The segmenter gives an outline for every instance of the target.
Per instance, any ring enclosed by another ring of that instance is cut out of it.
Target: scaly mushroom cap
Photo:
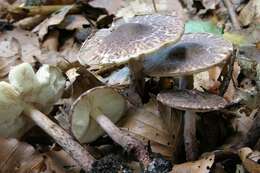
[[[95,140],[99,137],[105,133],[101,128],[96,122],[92,115],[95,114],[96,108],[100,111],[112,121],[117,122],[121,117],[125,111],[126,107],[126,103],[123,97],[118,93],[114,90],[108,87],[105,87],[97,87],[87,91],[84,93],[73,103],[70,114],[71,120],[71,130],[73,134],[79,141],[83,143],[87,143],[91,142]]]
[[[232,44],[221,37],[208,33],[191,33],[187,34],[185,33],[180,42],[171,47],[161,51],[156,54],[152,55],[150,58],[146,58],[144,64],[144,70],[147,75],[157,77],[178,76],[189,75],[201,72],[206,70],[212,67],[222,63],[230,57],[233,49]]]
[[[158,100],[164,104],[170,107],[172,107],[181,110],[185,110],[197,112],[207,112],[221,109],[226,107],[227,105],[227,101],[223,98],[217,95],[214,95],[209,93],[201,92],[197,90],[179,90],[175,91],[165,91],[158,94],[157,99]]]
[[[91,38],[85,42],[80,50],[78,58],[81,64],[86,65],[95,65],[115,63],[125,63],[131,58],[141,58],[141,55],[145,55],[150,54],[156,51],[161,48],[174,43],[178,41],[182,34],[184,30],[184,24],[182,20],[177,16],[170,16],[158,14],[153,14],[151,15],[146,15],[133,17],[126,22],[122,19],[118,20],[112,28],[108,29],[104,29],[100,30]]]

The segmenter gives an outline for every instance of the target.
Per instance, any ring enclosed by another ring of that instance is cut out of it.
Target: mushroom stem
[[[198,148],[196,136],[196,117],[197,117],[196,113],[195,113],[191,111],[185,111],[184,118],[184,140],[186,155],[186,159],[189,161],[193,161],[197,159],[198,153]]]
[[[52,121],[45,115],[41,112],[30,105],[26,105],[26,109],[24,111],[25,115],[29,117],[33,122],[41,128],[57,142],[83,169],[87,172],[91,170],[92,166],[92,165],[95,160],[80,144],[73,139],[73,137],[55,123]]]
[[[184,143],[186,155],[186,160],[189,161],[194,160],[197,158],[198,154],[198,147],[196,137],[196,113],[188,111],[185,111],[184,118]],[[185,76],[181,77],[179,84],[179,88],[182,89],[193,89],[193,81],[194,83],[193,75],[187,75],[189,76]]]
[[[114,141],[120,145],[130,153],[133,152],[134,156],[145,166],[143,167],[147,167],[151,161],[148,150],[146,148],[143,144],[143,143],[136,139],[130,136],[125,134],[106,116],[101,113],[99,113],[94,116],[94,117],[96,121],[102,128]]]

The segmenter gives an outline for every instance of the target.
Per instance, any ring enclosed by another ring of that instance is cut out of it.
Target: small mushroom
[[[231,56],[232,50],[232,44],[225,40],[221,37],[208,33],[188,33],[183,36],[180,42],[173,46],[160,51],[149,58],[145,59],[144,64],[144,72],[148,75],[154,77],[181,77],[179,84],[180,88],[183,89],[187,88],[192,89],[193,87],[193,75],[200,72],[205,71],[215,66],[219,65],[223,63]],[[195,128],[195,124],[192,125],[195,121],[194,117],[186,115],[184,124],[188,123]]]
[[[123,133],[114,123],[118,121],[122,117],[126,110],[126,103],[124,98],[112,88],[101,86],[103,87],[97,87],[89,90],[84,93],[73,103],[70,114],[71,120],[71,130],[74,136],[81,142],[90,142],[95,140],[102,135],[103,135],[104,131],[117,143],[121,145],[125,149],[129,152],[133,152],[137,159],[146,166],[150,163],[150,159],[149,154],[145,147],[141,142],[134,138]]]
[[[53,105],[61,96],[65,85],[65,79],[62,74],[62,73],[58,68],[47,65],[43,65],[35,74],[31,65],[27,63],[23,63],[12,68],[9,74],[9,80],[11,84],[4,82],[0,82],[0,136],[7,137],[18,137],[22,135],[31,127],[33,122],[41,128],[55,140],[58,144],[62,146],[64,150],[70,154],[73,159],[75,159],[84,170],[89,171],[95,159],[77,142],[64,130],[52,121],[45,115],[41,112],[49,113]]]
[[[192,160],[196,159],[198,153],[197,152],[199,151],[193,151],[198,149],[196,141],[196,112],[208,112],[217,110],[225,108],[228,104],[226,100],[220,96],[194,90],[188,90],[184,89],[186,90],[166,91],[162,92],[158,94],[157,99],[159,101],[165,105],[176,109],[185,111],[184,120],[185,124],[184,125],[184,135],[186,154],[187,160]]]
[[[133,67],[137,67],[136,63],[143,67],[142,60],[157,52],[157,51],[175,43],[179,40],[184,30],[184,23],[180,17],[172,15],[151,14],[149,15],[144,15],[136,16],[127,20],[121,19],[117,20],[111,28],[99,30],[94,36],[85,42],[80,50],[78,58],[79,62],[84,65],[91,65],[104,66],[114,64],[124,64],[129,63],[132,80],[139,79],[136,75],[143,76],[139,73],[143,73],[143,68],[138,68],[138,73],[135,73],[136,69]],[[141,97],[144,100],[145,93],[144,88],[144,79],[140,79],[140,85],[134,86],[132,87]]]

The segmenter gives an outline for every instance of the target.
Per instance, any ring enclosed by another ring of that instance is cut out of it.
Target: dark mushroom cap
[[[172,76],[170,77],[177,76],[190,75],[196,73],[204,71],[214,66],[221,64],[231,56],[233,47],[231,43],[225,40],[221,37],[208,33],[188,33],[183,36],[180,42],[171,47],[161,51],[157,54],[152,55],[150,58],[146,58],[144,63],[145,73],[150,76],[161,77]]]
[[[158,94],[157,99],[158,100],[164,104],[170,107],[172,107],[181,110],[185,110],[197,112],[207,112],[221,109],[226,107],[227,105],[227,101],[223,98],[217,95],[212,94],[203,92],[196,90],[178,90],[174,91],[170,90],[172,91],[165,91]]]
[[[174,43],[178,41],[183,33],[184,27],[184,23],[178,16],[155,14],[148,15],[136,16],[128,20],[127,22],[122,19],[116,22],[114,26],[109,29],[103,29],[97,32],[93,37],[88,40],[86,40],[81,49],[78,58],[81,64],[95,65],[115,63],[125,63],[131,58],[140,58],[146,55],[154,52],[163,47]]]

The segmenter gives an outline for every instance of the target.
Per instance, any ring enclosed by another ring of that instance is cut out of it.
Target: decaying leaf
[[[0,160],[0,173],[29,173],[27,172],[34,173],[64,173],[68,172],[63,168],[67,166],[70,173],[78,173],[79,170],[76,165],[75,162],[70,159],[67,154],[62,151],[58,152],[52,151],[44,154],[40,154],[30,145],[26,143],[20,142],[15,139],[8,139],[0,138],[0,149],[1,147],[0,155],[1,159]]]
[[[40,37],[41,41],[48,32],[48,29],[49,27],[57,25],[61,23],[65,18],[65,17],[73,6],[74,5],[70,5],[66,6],[58,11],[52,14],[51,17],[46,19],[36,27],[33,30],[33,32],[38,33],[39,39]]]
[[[250,24],[255,21],[257,21],[257,17],[259,21],[260,15],[260,4],[259,0],[250,0],[246,6],[242,9],[239,15],[239,19],[242,25],[245,26],[249,25]]]
[[[184,15],[183,9],[179,1],[178,0],[126,0],[124,2],[124,7],[119,10],[116,14],[117,17],[131,17],[138,14],[149,14],[153,13],[157,11],[161,13],[172,14],[174,14],[180,16],[184,19],[185,18]],[[153,1],[155,2],[155,4],[154,6]]]
[[[194,162],[189,162],[177,165],[174,165],[172,170],[171,173],[209,173],[212,166],[214,162],[215,156],[213,155],[209,155],[211,156],[206,157]]]
[[[35,34],[28,31],[17,28],[11,31],[4,31],[6,32],[0,34],[0,57],[9,59],[8,58],[17,54],[21,57],[18,57],[24,62],[26,62],[31,63],[35,61],[35,57],[39,57],[41,55],[40,44],[38,39],[36,35]],[[16,39],[15,47],[14,45],[13,38],[14,39]]]
[[[140,139],[146,144],[147,144],[149,140],[153,151],[154,152],[159,153],[163,155],[168,158],[171,158],[172,154],[172,152],[175,148],[175,144],[174,139],[175,141],[175,136],[171,136],[169,132],[164,127],[164,125],[160,117],[159,113],[157,109],[157,104],[154,99],[147,104],[143,107],[138,109],[134,108],[130,109],[120,124],[121,128],[128,133]]]
[[[106,9],[109,15],[112,15],[116,13],[119,9],[123,7],[124,3],[123,0],[93,0],[89,2],[90,5],[96,8],[102,8]]]
[[[250,148],[246,147],[245,148],[241,148],[239,151],[239,155],[241,160],[242,160],[243,165],[249,173],[256,173],[260,172],[260,166],[259,162],[260,158],[260,152],[258,151],[252,151]]]

